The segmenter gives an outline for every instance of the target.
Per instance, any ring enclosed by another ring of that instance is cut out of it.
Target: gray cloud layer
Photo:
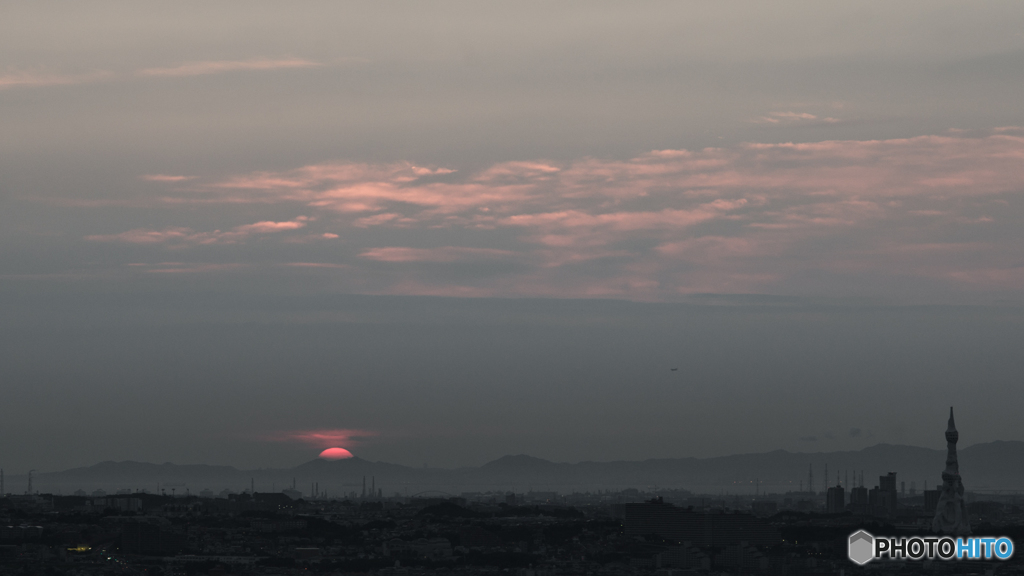
[[[1022,223],[1024,13],[1017,2],[930,2],[554,4],[550,3],[180,2],[165,5],[5,3],[0,36],[0,272],[10,397],[0,431],[33,439],[0,454],[11,466],[42,467],[113,457],[217,461],[256,466],[291,462],[297,447],[253,438],[362,429],[362,454],[414,463],[420,455],[452,465],[522,450],[557,459],[697,454],[786,447],[881,441],[929,441],[930,416],[877,408],[855,386],[895,393],[900,403],[933,411],[963,398],[955,390],[967,382],[995,393],[1013,393],[1022,282]],[[1021,435],[1007,417],[977,422],[979,440]],[[682,356],[688,383],[664,382],[662,372]],[[730,430],[704,446],[691,440],[716,422]],[[644,306],[580,301],[595,298],[650,302]],[[457,304],[423,295],[473,297]]]

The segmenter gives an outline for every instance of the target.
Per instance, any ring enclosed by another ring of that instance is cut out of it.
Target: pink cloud
[[[160,77],[172,77],[205,75],[237,71],[257,71],[294,68],[306,68],[320,66],[319,63],[299,58],[286,58],[284,59],[261,59],[238,61],[207,61],[191,62],[172,67],[142,69],[137,74],[141,76]]]
[[[430,248],[386,247],[369,249],[360,254],[361,258],[385,262],[453,262],[462,260],[502,258],[516,255],[514,251],[490,249],[453,247]]]
[[[187,228],[172,228],[160,230],[136,229],[117,234],[107,235],[96,235],[86,236],[85,240],[105,242],[110,242],[114,241],[137,244],[154,244],[177,240],[187,240],[195,237],[195,232]]]
[[[772,112],[766,116],[759,117],[751,122],[759,124],[768,124],[777,125],[781,124],[802,123],[834,124],[840,122],[839,119],[831,117],[820,117],[816,115],[805,112],[782,111],[780,112]]]
[[[341,447],[348,448],[377,435],[377,433],[372,431],[355,429],[313,429],[272,433],[264,436],[263,438],[270,441],[304,443],[319,448]]]
[[[509,217],[502,222],[514,226],[558,228],[566,229],[583,228],[592,230],[603,228],[625,232],[643,230],[652,230],[668,228],[676,229],[713,219],[730,210],[741,208],[747,204],[747,199],[717,200],[688,210],[666,209],[655,212],[615,212],[592,214],[576,210],[560,212],[519,215]]]
[[[273,221],[264,221],[237,227],[232,230],[236,233],[242,235],[253,234],[261,234],[277,232],[302,228],[306,225],[308,218],[304,217],[300,217],[294,221],[275,222]]]
[[[15,71],[0,75],[0,90],[12,88],[24,88],[80,84],[97,81],[111,77],[113,73],[106,71],[98,71],[81,74],[61,74],[38,71]]]
[[[256,234],[266,234],[299,229],[305,227],[310,219],[306,217],[300,217],[295,220],[282,222],[266,221],[236,227],[228,231],[198,232],[188,228],[173,227],[160,230],[136,229],[116,234],[85,236],[86,240],[98,242],[120,242],[134,244],[152,244],[171,243],[194,244],[209,244],[237,242],[248,236]]]
[[[141,178],[148,181],[163,182],[178,182],[190,180],[194,178],[193,176],[174,175],[155,174],[151,175],[145,175]]]
[[[779,118],[786,118],[802,120],[813,120],[817,118],[815,115],[807,113],[785,112],[773,112],[771,116]]]
[[[381,225],[398,220],[402,218],[400,214],[392,213],[383,213],[372,216],[356,219],[358,220],[353,221],[353,225],[362,228]]]
[[[581,158],[567,163],[542,160],[497,163],[474,172],[403,162],[386,164],[324,163],[280,171],[260,171],[218,178],[198,178],[167,195],[169,201],[230,207],[248,204],[310,213],[310,219],[268,220],[222,231],[196,232],[188,228],[139,229],[89,240],[182,245],[239,241],[244,237],[310,228],[314,218],[345,234],[346,244],[351,289],[365,292],[464,295],[619,297],[655,300],[696,292],[797,292],[809,290],[800,279],[830,274],[836,290],[852,289],[856,279],[877,275],[907,286],[987,286],[1003,289],[1019,279],[1012,266],[1024,244],[1008,202],[1024,189],[1024,137],[1008,127],[982,136],[961,134],[884,140],[758,143],[694,150],[657,150],[628,159]],[[975,254],[975,263],[955,258],[931,259],[927,250],[908,247],[958,244],[948,237],[953,226],[965,239],[982,226],[1003,234],[1003,241]],[[404,263],[502,260],[515,271],[493,276],[481,265],[480,276],[453,281]],[[401,229],[401,246],[380,246],[382,234]],[[812,121],[807,112],[778,112],[773,118]],[[389,262],[395,266],[370,266],[369,262]],[[311,231],[309,238],[331,238]]]

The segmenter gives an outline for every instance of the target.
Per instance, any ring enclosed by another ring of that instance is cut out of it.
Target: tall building
[[[881,517],[886,517],[890,518],[895,517],[897,509],[896,473],[891,472],[886,475],[879,477],[879,484],[872,489],[866,492],[867,498],[867,506],[861,509],[854,508],[855,512]]]
[[[850,499],[851,509],[855,514],[867,515],[870,511],[869,506],[869,494],[867,489],[862,486],[858,486],[851,489]]]
[[[845,491],[843,487],[839,485],[828,488],[826,498],[826,511],[829,513],[840,513],[845,511]]]
[[[895,494],[897,490],[896,487],[896,476],[897,476],[895,472],[890,472],[884,476],[880,476],[879,481],[879,486],[880,490],[887,491],[891,492]]]
[[[941,488],[932,524],[933,531],[957,536],[970,534],[971,530],[964,495],[964,487],[959,472],[956,445],[958,441],[958,432],[955,426],[952,406],[945,435],[947,442],[947,451],[946,466],[942,473],[943,484]]]
[[[933,490],[923,490],[924,500],[924,514],[929,514],[934,516],[941,493],[941,489],[937,489]]]

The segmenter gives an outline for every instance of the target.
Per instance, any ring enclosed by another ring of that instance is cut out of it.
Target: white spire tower
[[[947,451],[946,466],[942,474],[943,483],[932,524],[932,531],[958,536],[971,534],[971,530],[964,495],[964,489],[959,472],[956,445],[958,441],[958,432],[955,426],[952,406],[945,435],[947,442]]]

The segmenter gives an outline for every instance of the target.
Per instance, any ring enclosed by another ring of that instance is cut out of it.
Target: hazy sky
[[[927,2],[436,2],[0,3],[0,394],[0,467],[51,469],[115,459],[281,466],[303,462],[328,445],[344,445],[360,456],[410,464],[465,465],[520,451],[557,460],[700,456],[773,449],[832,450],[893,441],[941,447],[946,405],[957,403],[963,441],[1024,438],[1006,393],[1019,404],[1024,307],[1024,11],[1019,2]]]

